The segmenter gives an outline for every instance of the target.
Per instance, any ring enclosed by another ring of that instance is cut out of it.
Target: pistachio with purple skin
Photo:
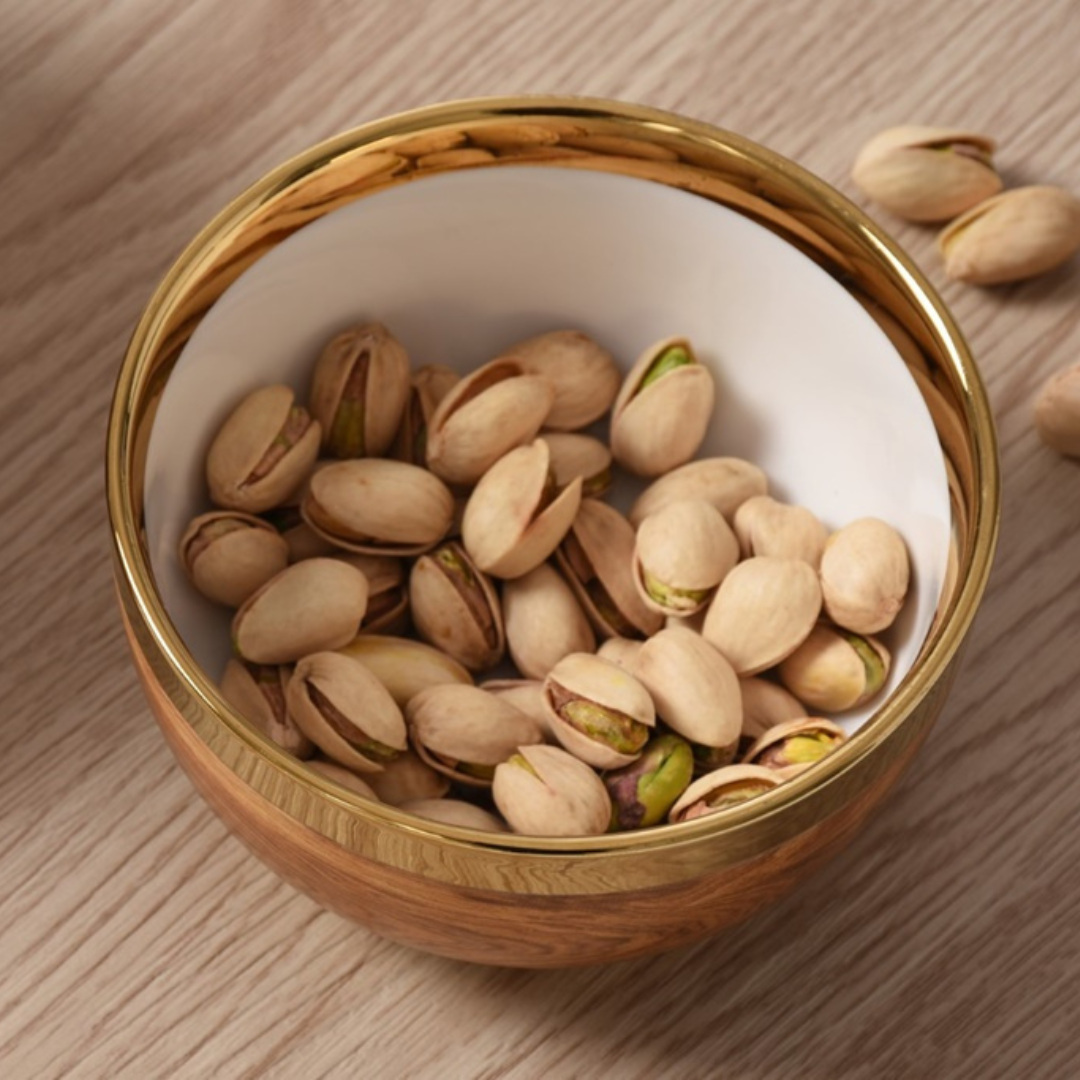
[[[666,733],[654,737],[646,745],[640,757],[632,764],[605,774],[603,780],[612,801],[612,830],[625,830],[647,827],[662,823],[671,808],[689,785],[693,776],[694,760],[689,743],[676,734]]]
[[[821,760],[846,741],[846,734],[842,728],[828,720],[820,718],[806,718],[778,725],[761,736],[745,755],[744,762],[775,771],[783,780],[796,775]]]

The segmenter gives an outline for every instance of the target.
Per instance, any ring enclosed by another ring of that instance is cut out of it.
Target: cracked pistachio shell
[[[306,410],[296,405],[294,392],[286,385],[273,385],[255,390],[246,396],[227,418],[212,441],[206,458],[206,474],[211,500],[220,507],[239,510],[254,514],[267,510],[285,501],[300,487],[317,457],[321,433],[318,422],[310,418]]]
[[[631,638],[646,637],[660,629],[664,617],[643,603],[634,581],[633,562],[635,539],[634,529],[619,512],[607,504],[594,499],[584,499],[565,538],[556,553],[557,564],[570,584],[598,633],[605,637],[619,636]]]
[[[415,799],[400,805],[400,809],[425,819],[445,824],[488,832],[508,832],[507,827],[497,816],[482,808],[463,800],[444,798]]]
[[[629,764],[639,756],[655,725],[655,709],[649,693],[638,679],[614,663],[591,654],[577,653],[563,658],[549,673],[544,681],[544,696],[549,718],[549,728],[564,748],[588,764],[598,768],[616,768]]]
[[[428,426],[426,450],[428,468],[442,479],[455,484],[474,484],[502,457],[514,448],[531,442],[539,431],[551,406],[554,395],[551,385],[541,376],[528,374],[521,365],[511,360],[495,360],[477,369],[454,386],[439,403]]]
[[[980,285],[1000,284],[1028,278],[1048,271],[1058,266],[1080,250],[1080,199],[1064,189],[1050,186],[1030,186],[1006,191],[974,207],[943,230],[938,241],[946,273],[953,278]]]
[[[798,699],[781,686],[765,678],[757,677],[747,677],[740,680],[743,709],[743,720],[741,739],[745,744],[744,750],[770,728],[787,721],[807,717],[807,709]]]
[[[1060,454],[1080,458],[1080,363],[1057,373],[1044,384],[1036,401],[1034,417],[1037,430],[1045,443]]]
[[[675,802],[687,788],[693,777],[694,759],[689,743],[676,734],[666,733],[654,737],[647,744],[637,761],[618,770],[607,772],[602,779],[612,801],[612,831],[642,828],[662,823]]]
[[[752,765],[729,765],[705,775],[694,781],[676,802],[669,813],[668,820],[673,823],[689,820],[732,807],[768,792],[781,784],[784,780],[770,769]]]
[[[603,783],[590,767],[563,749],[551,746],[526,745],[495,769],[492,794],[497,807],[514,833],[532,836],[598,836],[608,831],[611,815],[611,803]]]
[[[739,458],[717,457],[693,461],[676,469],[657,479],[644,490],[631,507],[628,519],[636,529],[646,517],[655,513],[670,502],[692,499],[703,499],[714,505],[730,523],[736,510],[747,498],[767,493],[768,482],[764,472],[756,466]]]
[[[287,710],[286,689],[292,670],[288,665],[256,665],[230,659],[222,676],[220,687],[223,697],[260,732],[284,750],[300,759],[309,758],[314,751],[314,745],[300,729]]]
[[[573,432],[544,432],[541,437],[549,449],[551,468],[554,474],[556,487],[561,490],[579,476],[582,481],[582,497],[600,498],[610,489],[613,481],[611,452],[603,442],[591,436]]]
[[[829,754],[847,738],[844,730],[836,724],[822,718],[804,718],[779,725],[766,732],[757,740],[744,757],[746,763],[774,771],[784,779],[796,775]]]
[[[336,762],[356,771],[377,772],[407,747],[405,724],[401,711],[388,692],[363,664],[341,653],[318,652],[303,658],[297,663],[287,689],[288,706],[298,725],[323,753]]]
[[[541,439],[512,450],[492,466],[476,486],[467,502],[462,519],[461,534],[465,549],[482,571],[504,579],[519,577],[543,563],[563,539],[578,513],[581,500],[581,481],[574,481],[558,495],[551,484],[549,449]]]
[[[362,633],[391,633],[408,628],[408,596],[405,564],[402,559],[390,556],[370,555],[336,552],[333,557],[354,567],[362,572],[368,580],[369,590],[367,609],[360,629]]]
[[[459,374],[445,365],[429,364],[417,369],[412,378],[409,397],[390,454],[394,459],[421,466],[426,465],[427,428],[438,405],[446,395],[460,380]]]
[[[404,707],[415,695],[428,688],[449,683],[472,685],[472,677],[462,665],[441,651],[425,643],[402,637],[374,634],[362,634],[343,646],[340,651],[364,664],[386,688],[399,706]]]
[[[235,651],[240,658],[257,664],[276,664],[293,662],[310,653],[341,647],[355,637],[366,611],[369,585],[362,572],[335,559],[315,558],[288,566],[248,598],[235,615],[232,624],[232,639]]]
[[[546,562],[524,575],[505,583],[502,592],[507,641],[511,657],[521,674],[531,679],[542,680],[563,657],[575,652],[592,653],[597,644],[592,628],[573,591],[559,572]]]
[[[712,372],[697,360],[686,338],[673,337],[659,342],[645,350],[626,377],[613,406],[611,426],[611,445],[614,458],[623,467],[638,475],[648,477],[658,476],[688,462],[700,447],[713,412],[715,389]]]
[[[545,734],[549,734],[549,720],[544,702],[542,681],[534,679],[490,679],[480,684],[480,688],[503,699],[530,717]]]
[[[554,431],[573,431],[587,426],[602,417],[612,405],[620,386],[620,372],[612,356],[595,341],[578,330],[562,330],[542,334],[517,343],[502,354],[504,358],[515,360],[526,372],[545,377],[554,389],[554,399],[544,425]]]
[[[407,351],[381,323],[369,323],[341,332],[327,344],[315,365],[310,395],[311,411],[322,427],[322,448],[337,458],[378,457],[388,450],[397,430],[409,395],[410,373]]]
[[[821,609],[821,590],[816,572],[803,561],[759,556],[741,562],[724,579],[707,612],[702,630],[703,636],[723,654],[740,676],[757,674],[777,664],[797,648],[813,629]]]
[[[641,640],[620,637],[619,636],[607,638],[596,651],[596,655],[613,663],[632,673],[636,659],[643,645]]]
[[[867,196],[892,213],[911,221],[928,222],[945,220],[960,214],[1000,191],[1003,183],[992,165],[993,139],[963,130],[921,126],[902,126],[883,131],[866,143],[857,157],[852,172],[852,179]]]
[[[377,802],[381,801],[370,785],[353,771],[333,761],[322,759],[315,759],[307,762],[308,767],[350,791],[363,797]],[[373,776],[378,774],[368,774]]]
[[[448,540],[419,558],[414,565],[409,578],[409,599],[414,625],[419,636],[474,672],[494,667],[502,658],[506,645],[503,616],[498,596],[489,578],[479,571],[460,543]]]
[[[447,684],[430,688],[414,696],[406,707],[410,738],[419,756],[429,765],[453,779],[471,786],[489,787],[494,767],[509,758],[520,746],[543,742],[543,732],[532,719],[505,700],[474,686]]]
[[[271,525],[254,516],[234,511],[216,511],[200,515],[192,520],[182,537],[179,546],[181,565],[196,588],[207,598],[230,607],[238,607],[254,592],[288,564],[288,544]]]
[[[907,550],[903,540],[895,529],[877,518],[863,518],[849,524],[830,536],[820,565],[820,579],[825,613],[835,624],[859,634],[874,634],[890,626],[901,609],[909,586],[910,570]]]
[[[778,673],[786,688],[812,710],[832,713],[840,712],[862,704],[881,691],[887,678],[891,661],[889,651],[875,638],[862,636],[819,623],[804,642],[779,665]]]
[[[740,506],[734,516],[734,529],[743,557],[762,555],[803,560],[817,571],[829,532],[815,514],[806,508],[782,503],[766,495],[751,497]]]
[[[379,800],[389,805],[400,806],[404,803],[415,800],[440,799],[449,791],[450,785],[449,779],[422,761],[413,750],[407,749],[385,765],[382,772],[369,775],[369,784]]]
[[[315,532],[342,548],[368,554],[417,554],[435,545],[450,530],[454,511],[454,498],[445,484],[425,469],[397,461],[365,458],[331,463],[313,475],[301,508],[304,519]]]
[[[692,631],[681,628],[665,628],[641,645],[632,673],[645,687],[653,701],[657,716],[673,730],[695,744],[713,748],[735,748],[742,729],[742,697],[738,678],[728,661],[706,640]]]
[[[703,500],[688,500],[669,503],[643,521],[637,530],[633,561],[633,576],[638,593],[645,605],[663,615],[689,616],[704,607],[716,587],[739,560],[739,546],[731,527],[713,505]]]

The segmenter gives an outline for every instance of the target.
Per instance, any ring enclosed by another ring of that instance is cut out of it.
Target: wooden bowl
[[[139,676],[166,739],[201,794],[236,834],[277,873],[328,907],[404,944],[470,961],[538,967],[606,962],[680,946],[714,932],[781,896],[843,846],[899,777],[940,711],[989,573],[1000,513],[993,421],[978,374],[951,316],[910,259],[850,202],[797,166],[739,136],[657,110],[586,99],[523,98],[470,101],[428,108],[365,126],[310,149],[254,185],[204,228],[165,277],[136,328],[118,379],[108,437],[108,494],[120,607]],[[670,333],[687,333],[717,368],[722,403],[710,450],[753,457],[777,480],[780,493],[811,506],[831,525],[865,514],[908,517],[918,599],[898,644],[900,658],[885,702],[850,721],[853,737],[817,767],[747,804],[683,824],[596,838],[556,839],[495,836],[425,821],[352,795],[274,747],[226,704],[214,687],[227,649],[227,615],[207,613],[181,586],[172,560],[179,526],[203,500],[198,462],[209,436],[240,389],[285,378],[303,390],[312,348],[344,321],[380,317],[425,358],[472,366],[517,337],[566,324],[593,330],[630,364],[637,348]],[[802,354],[781,356],[765,332],[793,334]],[[356,270],[361,299],[339,289],[346,264]]]

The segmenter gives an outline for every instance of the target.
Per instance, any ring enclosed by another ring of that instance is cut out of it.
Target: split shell
[[[404,708],[415,695],[428,688],[449,683],[472,685],[472,676],[461,664],[433,646],[408,638],[377,634],[362,634],[341,647],[339,651],[363,663],[389,692],[399,706]]]
[[[727,765],[695,780],[679,798],[669,812],[668,819],[672,824],[720,811],[766,793],[781,784],[783,780],[775,771],[754,765]],[[721,805],[709,806],[705,801],[711,797],[720,800]]]
[[[839,725],[822,718],[803,718],[778,725],[764,733],[747,752],[743,759],[745,763],[769,769],[784,779],[798,775],[847,740],[846,732]],[[799,761],[790,760],[784,753],[784,743],[809,736],[821,745],[814,750],[813,760]]]
[[[636,529],[646,517],[655,513],[668,503],[689,499],[703,499],[714,505],[730,523],[738,507],[750,497],[767,493],[768,483],[765,473],[757,466],[740,458],[730,457],[715,457],[692,461],[658,478],[641,493],[633,504],[628,516],[631,523]]]
[[[289,559],[288,543],[271,525],[257,517],[236,511],[213,511],[194,518],[180,539],[179,550],[181,565],[198,591],[212,601],[237,609],[255,591],[287,566]]]
[[[480,684],[480,688],[501,698],[531,718],[546,735],[550,733],[549,726],[550,722],[544,702],[542,681],[535,679],[489,679]]]
[[[819,567],[824,610],[829,618],[838,625],[859,634],[875,634],[890,626],[902,608],[910,582],[910,567],[907,549],[899,533],[886,523],[876,518],[862,518],[831,534]]]
[[[815,712],[837,713],[859,706],[876,695],[883,687],[891,665],[891,657],[884,645],[873,637],[857,635],[819,623],[804,642],[778,666],[778,675],[788,690]]]
[[[407,629],[409,622],[409,603],[405,564],[402,559],[394,556],[372,555],[336,551],[333,557],[350,565],[364,573],[369,585],[368,605],[360,629],[362,633],[394,633]]]
[[[389,456],[404,462],[426,467],[426,447],[428,426],[439,403],[460,380],[459,374],[449,367],[439,364],[429,364],[421,367],[413,374],[409,395]]]
[[[286,700],[286,689],[291,673],[290,665],[248,665],[235,659],[229,659],[220,683],[221,695],[254,727],[278,746],[299,759],[305,759],[313,754],[315,747],[288,712]]]
[[[609,491],[613,483],[612,456],[609,448],[596,437],[575,432],[545,432],[540,436],[549,448],[550,466],[554,475],[556,488],[562,490],[577,477],[581,477],[583,497],[601,498]]]

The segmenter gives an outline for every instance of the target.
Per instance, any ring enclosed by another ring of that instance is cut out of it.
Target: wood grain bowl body
[[[204,798],[248,847],[284,878],[328,907],[392,939],[435,953],[471,961],[532,967],[598,963],[661,951],[705,937],[780,897],[847,843],[903,771],[940,711],[990,570],[998,524],[999,485],[993,424],[980,380],[956,326],[916,267],[855,207],[800,168],[740,137],[657,110],[587,99],[522,98],[481,100],[438,106],[367,125],[307,151],[257,183],[209,224],[167,274],[137,327],[120,373],[109,428],[107,475],[119,602],[139,677],[170,747]],[[822,766],[745,806],[658,831],[569,840],[496,837],[426,822],[350,795],[270,745],[224,703],[177,633],[155,586],[145,533],[144,490],[147,445],[162,393],[186,342],[217,299],[240,274],[297,229],[372,193],[458,169],[498,168],[507,162],[611,172],[681,189],[744,214],[796,246],[865,303],[886,309],[917,346],[908,362],[941,442],[952,506],[950,566],[932,627],[915,666],[873,718]]]

